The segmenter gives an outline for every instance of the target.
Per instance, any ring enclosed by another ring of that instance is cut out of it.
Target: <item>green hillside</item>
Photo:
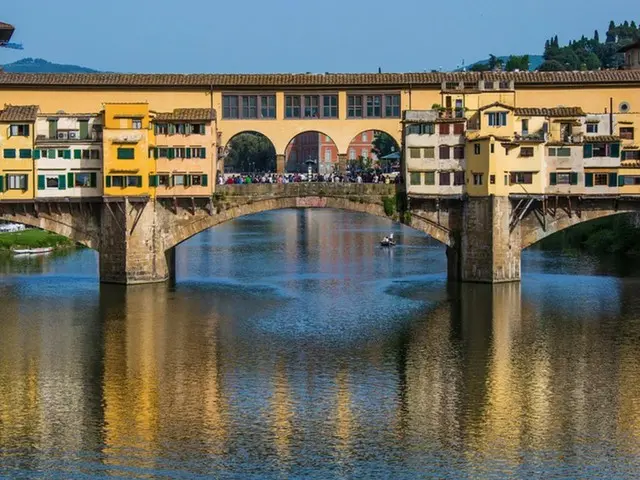
[[[25,58],[12,63],[1,66],[6,72],[19,73],[98,73],[98,71],[88,68],[75,65],[58,64],[49,62],[43,59]]]

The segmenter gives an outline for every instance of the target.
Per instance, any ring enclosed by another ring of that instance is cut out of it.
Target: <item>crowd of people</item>
[[[354,183],[395,184],[402,183],[402,177],[398,174],[387,174],[374,172],[358,172],[348,173],[343,175],[334,173],[327,175],[319,174],[289,173],[280,174],[276,173],[229,174],[218,175],[218,184],[223,185],[258,184],[281,184],[307,182],[342,183]]]

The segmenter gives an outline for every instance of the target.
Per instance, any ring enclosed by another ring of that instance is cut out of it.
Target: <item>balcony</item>
[[[36,144],[70,144],[77,143],[100,142],[102,141],[102,132],[95,131],[95,130],[84,135],[81,135],[79,130],[68,130],[62,131],[60,130],[55,133],[55,136],[40,134],[36,136]]]

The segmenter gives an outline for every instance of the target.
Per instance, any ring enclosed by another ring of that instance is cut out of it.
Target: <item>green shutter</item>
[[[573,185],[577,185],[578,183],[578,173],[576,172],[571,172],[570,175],[570,184]]]
[[[206,148],[201,148],[200,151],[200,158],[202,159],[206,159]]]
[[[618,185],[617,174],[618,173],[609,173],[608,184],[609,187],[615,187]]]
[[[55,159],[56,157],[56,153],[55,149],[49,149],[47,153],[49,154],[47,155],[49,159]]]
[[[71,159],[71,150],[68,149],[63,151],[63,158],[66,159]]]
[[[149,183],[150,187],[157,187],[158,185],[158,175],[149,175]]]
[[[187,147],[186,150],[186,158],[189,159],[190,159],[192,155],[191,154],[191,150],[193,150],[189,147]]]
[[[167,158],[170,159],[170,160],[175,158],[175,149],[173,148],[168,148],[167,151]]]
[[[122,148],[122,147],[117,149],[117,158],[120,159],[132,160],[135,159],[135,152],[134,148]]]
[[[15,149],[4,149],[4,158],[12,158],[10,159],[16,158],[16,153]]]
[[[4,176],[1,176],[0,174],[0,192],[3,192],[4,190]]]
[[[610,145],[610,157],[616,158],[620,157],[620,144],[618,143],[613,143],[611,144]]]
[[[67,175],[67,184],[69,188],[71,188],[75,187],[74,176],[74,174],[70,172],[68,172]]]
[[[37,160],[40,159],[40,150],[37,149],[33,151],[33,159]]]
[[[67,189],[66,188],[66,178],[64,174],[58,176],[59,178],[59,184],[58,189],[61,190]]]
[[[95,188],[97,187],[97,174],[96,172],[92,172],[91,174],[90,172],[90,187]]]
[[[138,176],[136,177],[137,179],[137,185],[138,187],[142,187],[143,186],[142,183],[142,176]]]
[[[80,139],[84,139],[88,138],[88,121],[86,120],[81,120],[79,121]]]
[[[208,176],[209,175],[206,174],[202,175],[202,179],[201,182],[204,187],[208,186]]]
[[[593,173],[585,173],[585,186],[588,187],[592,187],[593,185]]]
[[[28,159],[32,158],[32,153],[31,149],[20,149],[19,152],[19,158],[24,159]]]
[[[45,188],[45,176],[43,175],[38,175],[38,190],[44,190]]]
[[[185,175],[184,178],[184,183],[186,187],[191,186],[191,175]]]
[[[555,173],[550,173],[550,185],[556,185],[557,183],[557,174]]]
[[[105,178],[106,182],[106,186],[107,188],[111,187],[111,176],[106,176]]]
[[[593,156],[593,145],[591,144],[585,144],[583,148],[583,157],[586,158],[592,158]]]
[[[619,175],[618,178],[618,186],[624,186],[624,177],[623,175]]]
[[[82,154],[81,150],[75,149],[73,153],[74,157],[74,159],[80,159],[82,158]]]
[[[56,139],[57,137],[57,120],[49,120],[49,138],[52,139]]]

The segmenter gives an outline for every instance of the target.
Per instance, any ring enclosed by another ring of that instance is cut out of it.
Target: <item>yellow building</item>
[[[153,189],[149,186],[149,175],[155,171],[155,161],[151,154],[150,147],[155,144],[154,133],[151,122],[151,115],[148,103],[104,103],[103,153],[104,196],[153,196]]]
[[[0,113],[0,200],[25,200],[34,198],[34,165],[33,161],[34,127],[38,112],[38,106],[32,105],[25,106],[13,105],[7,105]]]
[[[179,109],[166,113],[157,113],[153,121],[155,144],[152,148],[155,168],[149,179],[151,187],[156,190],[156,196],[210,196],[214,190],[216,181],[217,155],[216,140],[217,134],[215,109]]]

